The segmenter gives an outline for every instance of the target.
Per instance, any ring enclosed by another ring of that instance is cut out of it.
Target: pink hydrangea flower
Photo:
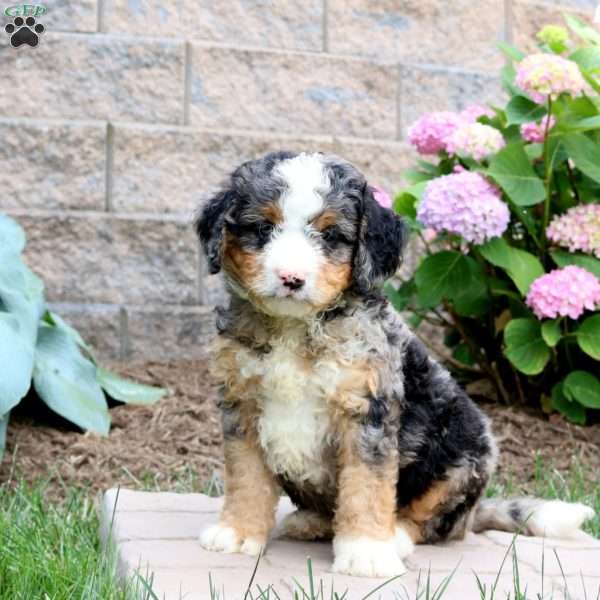
[[[572,252],[580,250],[600,258],[600,204],[588,204],[572,207],[563,215],[554,217],[546,231],[547,238],[558,245],[566,247]]]
[[[499,236],[506,230],[510,217],[508,208],[501,198],[501,192],[479,173],[466,171],[458,173],[454,173],[431,180],[427,185],[417,211],[417,217],[424,225],[437,231],[447,231],[461,236],[468,242],[480,244],[491,238]]]
[[[392,208],[392,200],[390,196],[386,191],[381,188],[377,186],[371,185],[373,192],[374,199],[378,202],[379,205],[385,208]]]
[[[465,122],[476,122],[480,117],[485,116],[491,118],[493,118],[495,115],[494,111],[488,107],[483,105],[474,104],[468,106],[461,111],[460,115]]]
[[[521,135],[524,140],[533,143],[543,143],[547,125],[549,131],[555,124],[555,118],[551,115],[546,115],[541,119],[540,123],[532,122],[522,124],[520,128]]]
[[[449,137],[463,122],[462,118],[456,113],[445,111],[427,113],[421,117],[408,129],[408,140],[417,150],[420,154],[431,155],[446,150],[446,144]]]
[[[501,133],[493,127],[476,122],[462,125],[450,136],[446,145],[449,153],[473,158],[478,161],[496,153],[505,146],[505,142]]]
[[[531,285],[526,300],[527,304],[531,308],[538,319],[562,317],[567,316],[573,319],[579,318],[586,309],[595,310],[596,306],[600,301],[600,281],[595,275],[580,267],[574,265],[554,270],[537,278]]]
[[[553,54],[538,53],[527,56],[519,63],[515,81],[516,85],[531,97],[536,103],[545,103],[549,97],[554,99],[564,92],[576,97],[585,89],[585,82],[577,64],[572,61]]]

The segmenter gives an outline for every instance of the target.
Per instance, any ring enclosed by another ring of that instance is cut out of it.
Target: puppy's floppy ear
[[[223,241],[225,216],[227,211],[235,200],[236,196],[234,190],[228,189],[220,192],[206,203],[195,223],[195,228],[201,242],[208,261],[210,274],[214,274],[220,272]]]
[[[382,207],[374,198],[372,188],[365,184],[362,191],[362,196],[359,202],[359,212],[358,239],[353,264],[353,284],[359,293],[364,294],[381,284],[388,278],[395,273],[400,263],[402,253],[408,237],[408,231],[402,219],[390,209]]]

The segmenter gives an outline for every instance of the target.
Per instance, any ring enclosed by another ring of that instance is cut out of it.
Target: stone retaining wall
[[[558,21],[564,9],[592,15],[595,0],[563,0],[555,3],[518,0],[108,0],[47,1],[48,14],[38,19],[47,27],[38,47],[13,49],[0,31],[0,209],[14,215],[28,232],[27,258],[32,268],[46,279],[48,300],[107,358],[162,359],[201,356],[212,330],[212,307],[223,294],[217,277],[209,277],[189,224],[195,207],[213,191],[223,177],[240,161],[277,149],[334,151],[364,168],[372,182],[394,190],[412,156],[404,140],[407,126],[422,112],[435,109],[458,109],[469,103],[495,99],[501,95],[498,73],[503,58],[494,45],[504,39],[524,45],[541,24]]]

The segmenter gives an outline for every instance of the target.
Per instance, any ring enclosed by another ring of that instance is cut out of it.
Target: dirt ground
[[[151,489],[202,490],[209,480],[219,481],[222,456],[220,425],[215,405],[216,392],[208,376],[206,363],[201,361],[170,363],[147,363],[135,365],[112,365],[115,371],[143,382],[167,387],[170,391],[168,396],[152,407],[117,406],[111,410],[113,425],[110,435],[106,438],[70,430],[63,424],[41,422],[22,414],[13,415],[9,427],[6,453],[0,467],[0,483],[20,477],[30,481],[52,477],[51,489],[60,497],[63,484],[89,487],[92,492],[116,486]],[[587,467],[586,471],[592,478],[600,472],[600,425],[583,428],[569,424],[556,415],[549,419],[543,414],[485,403],[482,407],[492,418],[501,449],[499,479],[525,485],[532,479],[537,452],[546,464],[553,464],[559,470],[566,472],[576,457]]]

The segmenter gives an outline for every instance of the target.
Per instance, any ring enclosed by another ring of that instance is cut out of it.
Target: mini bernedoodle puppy
[[[334,572],[365,576],[389,576],[404,572],[403,560],[416,544],[461,538],[469,530],[495,529],[561,537],[573,535],[593,511],[584,505],[531,499],[481,500],[495,466],[497,451],[488,420],[440,364],[433,360],[382,294],[381,284],[397,270],[407,233],[401,218],[377,203],[364,176],[352,164],[332,155],[279,152],[243,164],[232,173],[224,189],[204,206],[196,225],[212,274],[222,270],[231,297],[229,307],[218,309],[214,372],[221,386],[220,405],[225,443],[225,500],[219,523],[203,531],[199,540],[206,549],[257,555],[268,542],[281,489],[298,508],[281,524],[285,535],[304,540],[333,538]]]

